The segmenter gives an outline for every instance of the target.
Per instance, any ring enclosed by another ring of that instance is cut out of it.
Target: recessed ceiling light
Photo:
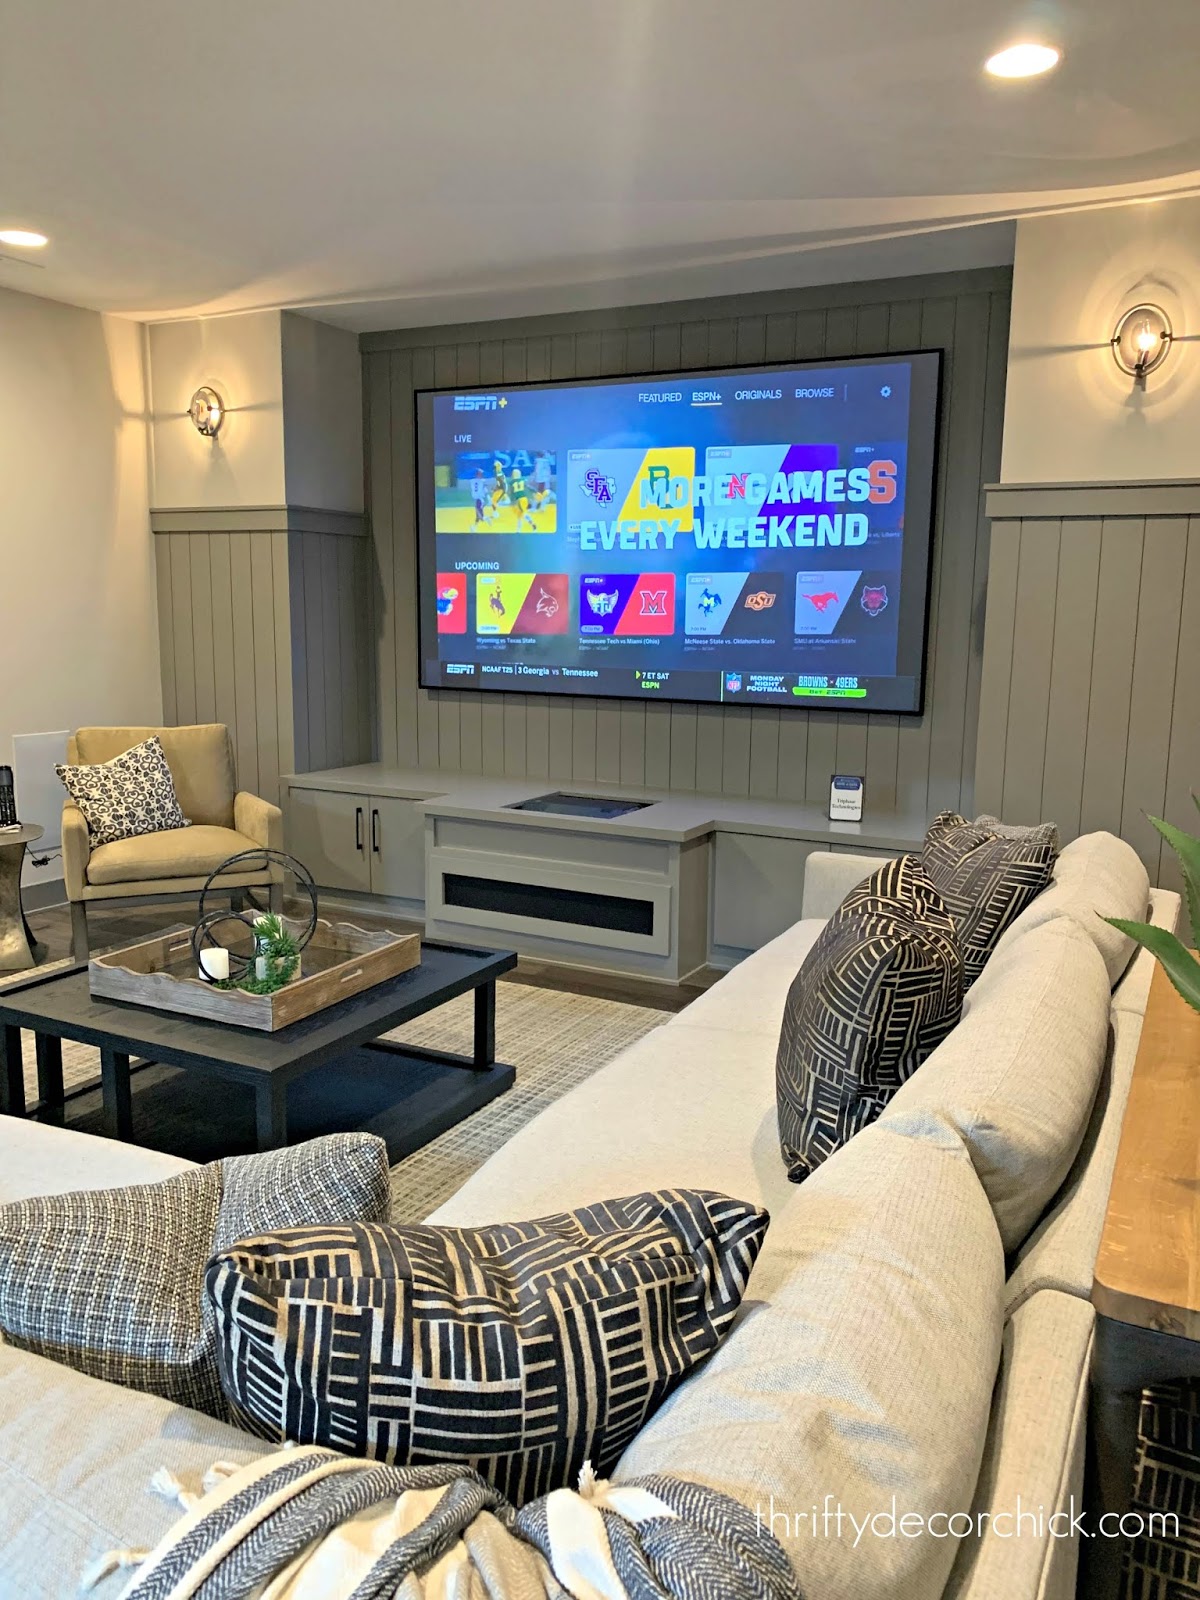
[[[1021,78],[1039,75],[1056,67],[1061,59],[1061,52],[1052,46],[1028,42],[1016,44],[1000,51],[989,58],[984,65],[988,73],[1000,78]]]
[[[21,229],[2,229],[0,233],[0,244],[16,247],[29,248],[41,248],[49,242],[47,236],[38,232]]]

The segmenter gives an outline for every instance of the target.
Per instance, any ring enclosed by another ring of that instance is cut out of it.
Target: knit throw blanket
[[[92,1581],[120,1567],[138,1566],[120,1600],[581,1600],[804,1600],[785,1552],[744,1506],[700,1485],[656,1475],[618,1485],[596,1480],[585,1467],[578,1492],[560,1489],[516,1511],[473,1471],[454,1465],[394,1467],[309,1446],[277,1451],[241,1469],[215,1468],[203,1497],[188,1493],[168,1474],[159,1474],[156,1487],[175,1492],[187,1511],[154,1551],[116,1551],[99,1563]]]

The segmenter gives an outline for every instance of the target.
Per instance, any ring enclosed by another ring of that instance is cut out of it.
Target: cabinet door
[[[425,898],[425,856],[424,819],[418,801],[372,795],[369,799],[370,888],[377,894],[424,903]]]
[[[286,822],[286,846],[307,867],[318,885],[326,888],[370,891],[368,799],[363,795],[293,788],[289,792]]]

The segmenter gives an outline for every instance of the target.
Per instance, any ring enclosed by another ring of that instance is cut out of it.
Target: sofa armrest
[[[280,808],[245,790],[234,795],[234,829],[260,846],[275,850],[283,850],[283,815]]]
[[[801,911],[802,918],[829,919],[849,892],[884,864],[885,857],[833,852],[818,849],[809,854],[805,864]]]
[[[83,900],[87,869],[90,856],[90,840],[87,822],[78,806],[72,801],[66,801],[63,806],[62,821],[62,852],[64,880],[68,901],[79,902]]]

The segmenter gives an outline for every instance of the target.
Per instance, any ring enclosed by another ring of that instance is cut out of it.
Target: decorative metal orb
[[[310,908],[307,920],[301,925],[298,920],[288,919],[288,927],[299,950],[303,950],[315,933],[318,916],[317,888],[310,872],[304,864],[285,852],[260,847],[233,855],[222,862],[210,873],[200,893],[197,921],[191,936],[192,948],[201,976],[211,982],[200,961],[200,950],[221,945],[212,932],[215,928],[235,922],[248,928],[251,938],[251,954],[245,955],[229,950],[231,979],[241,978],[249,972],[253,963],[253,944],[257,919],[267,913],[259,909],[238,913],[225,908],[207,909],[207,898],[211,890],[223,895],[231,892],[221,886],[220,879],[230,873],[241,875],[279,866],[291,871],[299,888],[307,895]]]
[[[229,977],[235,981],[247,975],[252,968],[254,957],[254,924],[258,913],[239,913],[219,908],[201,917],[191,932],[191,945],[199,976],[208,983],[219,982],[208,973],[201,960],[201,951],[207,948],[225,948],[229,958]],[[233,949],[215,936],[215,929],[234,923],[246,928],[250,936],[250,952],[243,954]]]

